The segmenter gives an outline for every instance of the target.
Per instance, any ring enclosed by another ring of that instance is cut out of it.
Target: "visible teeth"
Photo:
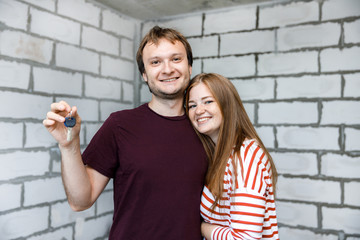
[[[197,120],[199,122],[204,122],[208,120],[210,118],[202,118]]]
[[[161,80],[164,82],[168,82],[176,80],[176,78],[171,78],[173,79]]]

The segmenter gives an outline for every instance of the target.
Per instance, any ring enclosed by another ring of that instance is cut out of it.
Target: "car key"
[[[72,111],[69,113],[69,117],[66,117],[65,120],[64,124],[67,128],[68,132],[67,130],[67,141],[71,141],[72,140],[72,136],[71,133],[72,129],[75,125],[76,124],[76,120],[73,116],[72,118]]]

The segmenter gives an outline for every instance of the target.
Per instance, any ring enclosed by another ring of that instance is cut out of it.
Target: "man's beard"
[[[171,100],[181,98],[183,98],[185,91],[186,87],[178,89],[176,92],[170,94],[162,91],[158,89],[154,88],[147,82],[145,83],[148,85],[149,91],[157,97],[157,98]]]

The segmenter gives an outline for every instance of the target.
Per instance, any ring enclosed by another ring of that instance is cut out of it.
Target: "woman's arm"
[[[216,227],[220,227],[218,225],[214,225],[209,223],[203,222],[202,222],[201,226],[201,230],[202,236],[209,240],[213,239],[211,237],[213,231]]]

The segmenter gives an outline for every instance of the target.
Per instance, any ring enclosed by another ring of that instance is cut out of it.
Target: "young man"
[[[76,211],[84,210],[92,206],[112,177],[114,181],[114,216],[109,238],[119,240],[140,239],[169,240],[174,239],[201,240],[200,225],[200,199],[207,167],[206,154],[184,111],[183,104],[184,92],[190,80],[192,61],[191,47],[185,38],[177,31],[156,26],[145,36],[138,49],[137,58],[139,69],[152,94],[151,101],[134,109],[112,113],[94,137],[81,156],[79,136],[81,120],[77,113],[77,107],[71,107],[65,102],[53,103],[43,124],[58,142],[62,157],[62,177],[69,204]],[[67,131],[63,123],[70,110],[76,119],[76,124],[72,131],[72,140],[67,140]]]

